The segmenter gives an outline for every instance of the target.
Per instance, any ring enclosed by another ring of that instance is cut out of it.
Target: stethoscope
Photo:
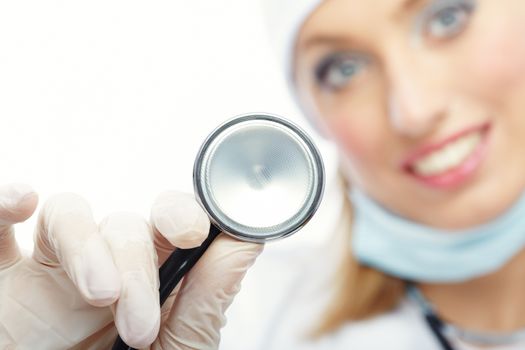
[[[310,220],[320,204],[324,188],[325,174],[321,155],[309,136],[295,124],[281,117],[265,113],[257,113],[238,116],[217,127],[205,140],[196,156],[193,172],[193,179],[196,198],[209,217],[212,224],[207,238],[200,247],[189,249],[176,249],[159,269],[160,289],[160,305],[162,305],[184,276],[200,258],[218,235],[223,232],[243,241],[262,243],[286,237],[296,232]],[[113,346],[113,350],[132,349],[118,337]]]
[[[408,297],[416,303],[419,307],[424,317],[426,323],[429,328],[440,345],[444,350],[455,350],[446,337],[444,333],[445,324],[437,315],[434,310],[432,306],[424,297],[420,291],[416,286],[412,284],[407,284],[407,293]]]
[[[424,317],[426,323],[437,341],[444,350],[456,350],[445,334],[452,334],[457,338],[472,344],[478,344],[481,346],[502,346],[525,341],[525,330],[520,331],[505,335],[491,334],[482,333],[471,331],[461,330],[445,323],[437,314],[435,309],[431,303],[427,301],[419,289],[412,284],[408,284],[407,289],[408,297],[418,305]]]
[[[444,324],[442,320],[434,313],[430,312],[424,314],[425,320],[430,329],[436,338],[436,339],[443,349],[444,350],[455,350],[455,348],[453,347],[445,336],[443,331],[444,329]]]

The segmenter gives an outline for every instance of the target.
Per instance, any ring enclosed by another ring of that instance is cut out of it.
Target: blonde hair
[[[406,281],[393,277],[375,269],[360,264],[352,255],[350,249],[345,249],[338,267],[333,275],[333,295],[325,311],[320,324],[316,326],[311,335],[317,337],[330,333],[349,321],[357,321],[366,319],[388,311],[397,306],[404,294]],[[350,247],[350,243],[353,212],[350,201],[346,198],[338,227],[342,229],[342,239],[347,242],[343,246]],[[348,184],[342,178],[344,188],[348,188]]]

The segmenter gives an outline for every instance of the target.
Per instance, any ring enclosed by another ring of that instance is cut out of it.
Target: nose
[[[402,135],[414,138],[423,136],[434,130],[445,116],[447,112],[447,108],[441,84],[436,80],[435,72],[431,70],[426,72],[411,63],[408,59],[400,60],[389,66],[388,72],[389,80],[387,97],[388,99],[388,114],[389,120],[393,128]]]

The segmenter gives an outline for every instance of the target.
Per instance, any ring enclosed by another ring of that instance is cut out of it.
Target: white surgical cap
[[[293,52],[298,33],[303,23],[311,12],[320,4],[322,0],[259,0],[261,1],[269,32],[271,44],[273,45],[278,56],[279,62],[284,70],[287,79],[291,86],[292,73]]]

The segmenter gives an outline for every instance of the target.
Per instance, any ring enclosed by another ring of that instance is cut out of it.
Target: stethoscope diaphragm
[[[204,142],[196,157],[194,168],[194,184],[196,196],[214,224],[223,231],[243,240],[262,242],[288,236],[302,227],[314,214],[320,202],[324,186],[324,170],[320,154],[311,139],[299,127],[284,119],[270,114],[250,114],[240,116],[226,122],[213,131]]]

